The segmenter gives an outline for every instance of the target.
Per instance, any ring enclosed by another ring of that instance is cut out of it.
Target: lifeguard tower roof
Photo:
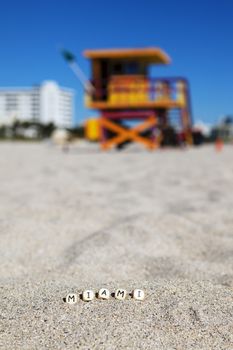
[[[85,50],[83,54],[86,58],[93,59],[124,59],[122,60],[134,59],[148,63],[155,64],[169,64],[171,61],[170,57],[165,53],[162,49],[154,47],[150,47],[148,48],[123,49],[112,49],[90,50]]]

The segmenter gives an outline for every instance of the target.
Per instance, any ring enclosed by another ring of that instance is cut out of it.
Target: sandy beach
[[[211,349],[233,349],[233,146],[226,146],[222,153],[216,153],[213,146],[183,150],[161,150],[152,153],[132,148],[121,152],[101,153],[96,146],[73,146],[67,154],[54,146],[44,143],[12,143],[2,142],[0,148],[0,349]],[[143,302],[136,301],[129,297],[124,301],[118,301],[111,297],[109,301],[97,300],[87,303],[80,300],[74,305],[69,305],[62,300],[70,292],[80,293],[85,288],[96,290],[101,287],[108,287],[112,292],[120,286],[130,292],[135,288],[143,288],[147,296]]]

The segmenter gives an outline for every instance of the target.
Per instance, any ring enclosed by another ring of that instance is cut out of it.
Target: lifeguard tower
[[[187,80],[181,77],[171,78],[153,78],[149,77],[149,67],[152,65],[166,65],[170,63],[170,58],[164,51],[159,48],[145,48],[141,49],[119,49],[97,50],[85,50],[83,55],[91,61],[91,82],[93,89],[86,90],[86,107],[100,111],[99,125],[101,130],[101,145],[102,149],[106,150],[116,146],[120,146],[129,141],[139,142],[149,149],[154,149],[160,146],[160,144],[166,144],[167,132],[169,129],[175,130],[175,142],[190,144],[192,143],[192,132],[191,134],[192,123],[189,94],[189,88]]]

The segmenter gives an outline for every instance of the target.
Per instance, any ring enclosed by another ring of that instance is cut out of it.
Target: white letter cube
[[[126,298],[127,292],[125,289],[117,289],[115,292],[115,298],[119,300],[124,300]]]
[[[66,297],[66,303],[72,304],[77,303],[77,298],[78,300],[77,295],[78,294],[70,293],[69,293]]]
[[[98,298],[103,299],[109,299],[110,297],[110,292],[109,290],[105,288],[101,288],[98,292]]]
[[[94,292],[91,290],[84,290],[82,294],[82,299],[85,301],[90,301],[94,299]]]
[[[133,292],[133,298],[136,300],[144,300],[145,296],[145,294],[143,290],[139,289],[135,289]]]

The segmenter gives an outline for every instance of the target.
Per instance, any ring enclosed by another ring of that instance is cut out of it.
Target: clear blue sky
[[[0,86],[29,86],[47,79],[57,80],[61,85],[76,89],[76,105],[75,120],[79,122],[94,113],[85,109],[83,105],[83,89],[58,52],[58,47],[62,45],[75,53],[81,66],[85,72],[89,75],[89,64],[82,56],[82,51],[87,48],[134,47],[160,46],[172,57],[172,65],[153,69],[153,75],[168,76],[176,75],[185,76],[190,80],[194,116],[196,120],[201,119],[207,122],[215,122],[219,116],[226,114],[233,114],[233,0],[197,0],[193,1],[181,0],[146,0],[142,1],[122,0],[114,1],[106,0],[102,1],[62,0],[10,0],[0,2],[0,41],[1,45],[0,56]]]

